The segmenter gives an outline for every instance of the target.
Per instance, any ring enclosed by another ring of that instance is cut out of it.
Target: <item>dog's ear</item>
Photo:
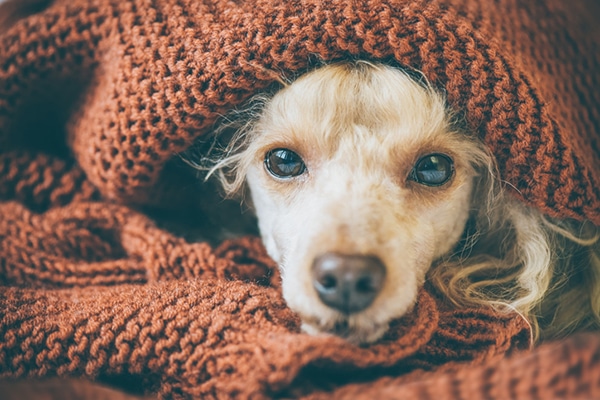
[[[0,35],[7,30],[15,23],[19,20],[42,11],[48,7],[54,0],[0,0]]]

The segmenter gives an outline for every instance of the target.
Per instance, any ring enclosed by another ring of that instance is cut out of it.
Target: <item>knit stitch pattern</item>
[[[253,1],[195,0],[56,0],[42,11],[0,28],[0,378],[82,377],[117,384],[124,381],[166,398],[374,397],[404,394],[408,398],[504,398],[512,396],[589,398],[600,395],[600,339],[593,334],[547,345],[529,354],[506,355],[528,347],[530,331],[522,318],[485,309],[452,309],[428,286],[422,289],[413,313],[395,322],[380,343],[360,348],[335,337],[312,337],[300,332],[298,320],[282,300],[278,271],[257,238],[247,237],[212,245],[187,240],[158,227],[144,210],[159,209],[167,216],[176,211],[192,216],[206,194],[190,170],[179,165],[177,155],[210,131],[219,117],[273,84],[279,76],[293,77],[325,62],[359,57],[419,69],[446,95],[451,106],[463,114],[468,129],[483,140],[495,155],[503,180],[515,197],[551,216],[600,223],[600,93],[600,53],[597,29],[587,22],[595,6],[561,5],[562,1],[500,0],[485,3],[473,0]]]

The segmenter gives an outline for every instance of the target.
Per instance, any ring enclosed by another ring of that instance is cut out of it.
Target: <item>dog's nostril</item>
[[[356,284],[356,288],[357,292],[364,293],[365,293],[378,290],[374,287],[373,282],[373,281],[368,275],[367,277],[363,277],[358,280]]]
[[[328,306],[348,314],[366,309],[373,301],[383,286],[386,272],[385,267],[379,258],[373,256],[353,255],[344,255],[333,253],[328,253],[316,258],[313,264],[313,285],[322,302]]]
[[[333,289],[337,285],[337,281],[335,277],[331,275],[325,275],[318,279],[318,283],[325,289]]]

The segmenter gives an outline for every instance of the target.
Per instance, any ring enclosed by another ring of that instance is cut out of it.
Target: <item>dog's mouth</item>
[[[306,332],[312,334],[323,334],[334,335],[354,344],[368,344],[374,342],[383,336],[388,329],[389,324],[381,324],[367,323],[359,324],[356,317],[346,316],[335,320],[333,323],[326,324],[318,323],[312,323],[304,321],[301,328]]]
[[[354,331],[355,330],[350,328],[350,324],[348,320],[349,319],[344,319],[340,321],[337,321],[329,331],[328,333],[344,338],[347,338],[355,333]]]

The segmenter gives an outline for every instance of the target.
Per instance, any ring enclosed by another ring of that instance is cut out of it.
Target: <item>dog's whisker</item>
[[[508,181],[506,180],[501,180],[501,181],[503,184],[508,186],[515,190],[515,191],[521,195],[523,195],[523,193],[514,185]]]

